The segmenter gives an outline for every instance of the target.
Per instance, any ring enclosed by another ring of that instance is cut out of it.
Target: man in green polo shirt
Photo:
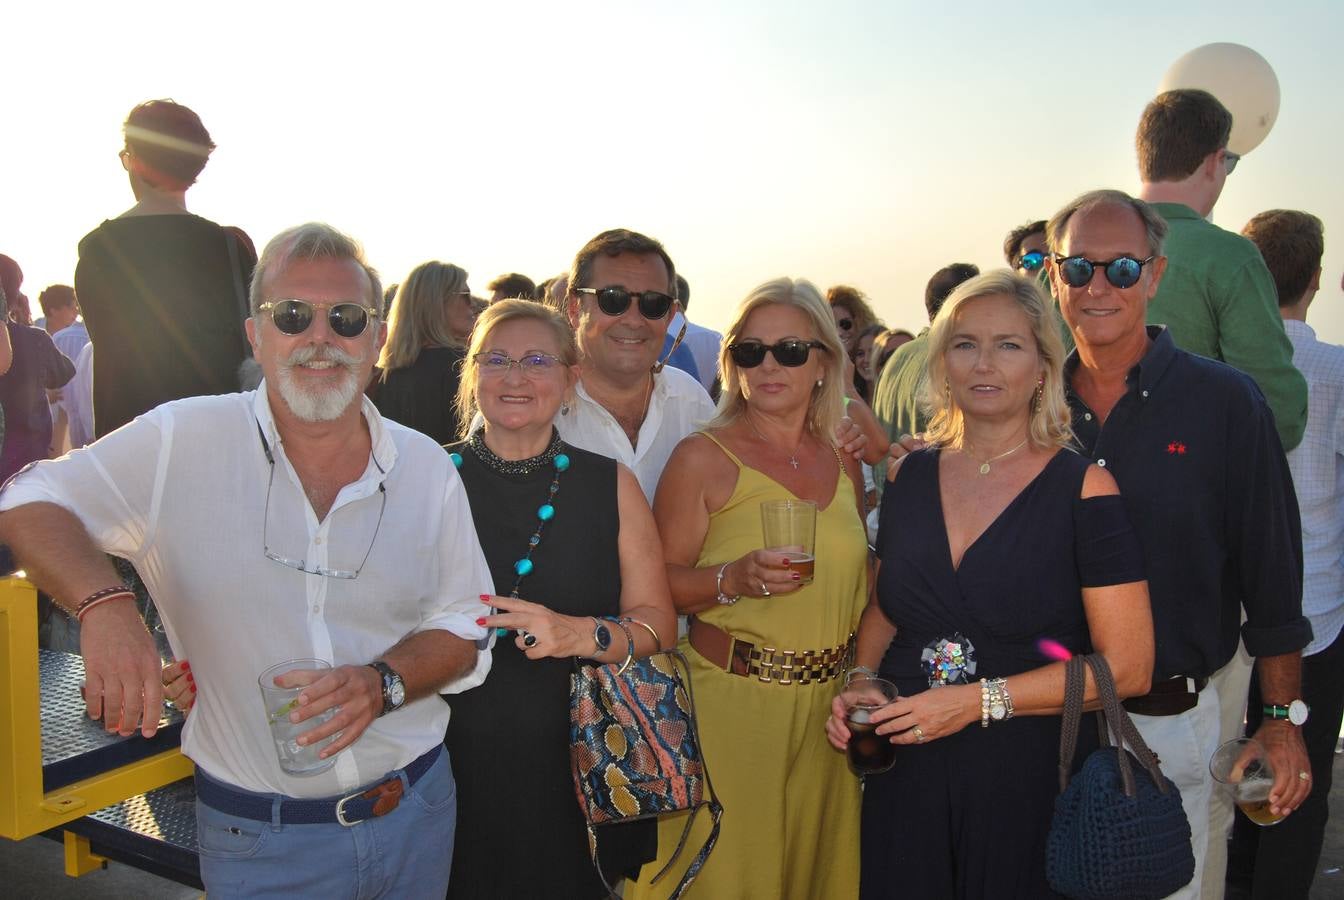
[[[1227,150],[1233,115],[1211,94],[1198,90],[1183,89],[1164,92],[1148,104],[1139,123],[1136,142],[1142,186],[1138,196],[1153,204],[1170,226],[1165,249],[1170,262],[1157,294],[1148,306],[1148,323],[1165,325],[1180,348],[1222,361],[1248,374],[1258,384],[1275,416],[1277,429],[1285,450],[1291,450],[1301,441],[1307,418],[1307,384],[1292,363],[1292,348],[1279,317],[1274,281],[1255,245],[1241,235],[1219,228],[1207,220],[1240,156]]]

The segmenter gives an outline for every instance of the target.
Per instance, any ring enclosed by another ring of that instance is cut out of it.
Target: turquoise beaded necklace
[[[536,510],[537,526],[529,539],[525,554],[513,564],[513,568],[516,578],[509,596],[519,599],[521,582],[535,567],[531,557],[539,544],[546,525],[555,515],[554,499],[559,487],[559,475],[570,467],[569,456],[562,452],[563,444],[557,431],[553,430],[552,441],[541,455],[524,460],[504,460],[488,448],[483,439],[481,430],[476,430],[468,440],[468,446],[482,463],[496,472],[507,475],[530,475],[548,462],[555,470],[549,485],[545,502]],[[450,456],[455,466],[460,469],[463,457],[454,451]],[[510,629],[496,628],[496,635],[503,637]]]

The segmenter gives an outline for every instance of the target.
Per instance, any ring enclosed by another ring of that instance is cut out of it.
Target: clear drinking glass
[[[761,502],[761,514],[765,549],[788,554],[790,569],[800,575],[799,584],[809,584],[813,581],[815,572],[815,560],[814,553],[817,506],[814,502],[790,499]]]
[[[335,764],[335,756],[323,760],[318,753],[335,739],[334,735],[312,744],[300,745],[296,738],[330,720],[336,713],[335,707],[298,724],[290,722],[289,715],[298,706],[298,698],[304,687],[319,679],[332,666],[327,661],[315,659],[294,659],[272,666],[257,677],[268,723],[275,746],[281,769],[288,774],[303,776],[321,773]],[[280,687],[275,682],[277,676],[300,671],[307,673],[303,676],[296,676],[294,687]]]
[[[1235,803],[1250,820],[1258,825],[1267,826],[1276,824],[1285,817],[1271,813],[1269,797],[1274,781],[1274,774],[1268,761],[1265,749],[1259,742],[1249,738],[1240,738],[1223,743],[1214,753],[1209,764],[1210,771],[1215,780],[1231,793]]]

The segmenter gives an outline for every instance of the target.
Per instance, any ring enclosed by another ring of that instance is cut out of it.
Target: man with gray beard
[[[385,338],[379,280],[354,241],[327,225],[309,224],[282,232],[264,250],[253,277],[246,331],[265,379],[255,392],[180,400],[158,407],[78,453],[22,471],[0,494],[0,541],[10,544],[32,579],[81,622],[88,713],[110,730],[151,736],[157,728],[163,676],[153,640],[103,552],[131,559],[154,594],[176,658],[188,661],[192,710],[183,733],[183,752],[195,762],[201,875],[211,897],[372,896],[442,897],[446,891],[455,824],[455,789],[442,741],[451,711],[437,696],[479,685],[491,664],[480,596],[494,591],[461,483],[447,456],[431,439],[382,418],[361,392]],[[296,699],[274,710],[262,707],[258,679],[268,686],[302,689]],[[289,660],[297,670],[271,678],[264,671]],[[272,734],[293,724],[298,736]]]

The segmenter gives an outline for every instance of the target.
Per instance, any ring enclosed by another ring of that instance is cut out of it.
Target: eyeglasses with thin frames
[[[307,574],[344,580],[355,580],[363,570],[378,535],[386,508],[387,496],[384,482],[380,482],[378,486],[381,498],[379,513],[373,534],[368,547],[357,568],[353,570],[330,569],[320,566],[309,568],[304,560],[297,560],[282,556],[271,550],[268,542],[269,506],[275,476],[276,462],[259,420],[258,430],[264,453],[270,467],[270,472],[263,516],[263,552],[265,557],[274,562]],[[374,462],[380,473],[386,474],[375,458]]]

